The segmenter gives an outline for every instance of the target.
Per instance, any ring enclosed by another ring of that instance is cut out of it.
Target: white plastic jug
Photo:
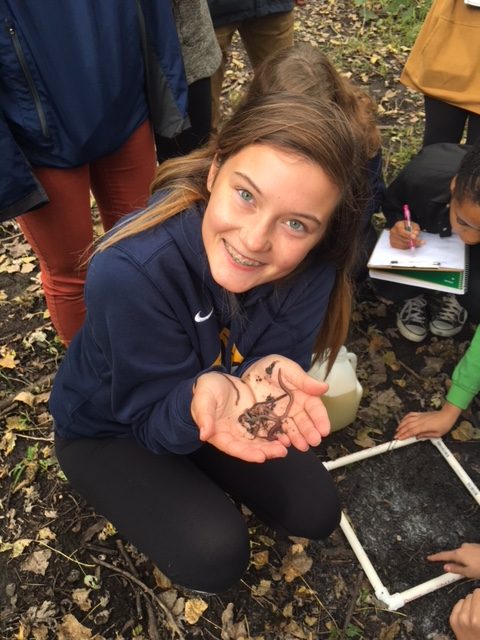
[[[356,376],[357,356],[353,353],[347,351],[346,346],[341,346],[335,361],[327,377],[325,378],[328,358],[321,362],[316,362],[308,372],[313,378],[329,383],[329,390],[322,397],[330,419],[332,432],[342,429],[353,422],[356,417],[363,390]]]

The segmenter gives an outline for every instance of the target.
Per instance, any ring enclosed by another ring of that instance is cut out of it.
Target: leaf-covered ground
[[[474,587],[467,581],[433,592],[392,613],[378,601],[341,530],[324,543],[279,538],[245,511],[251,531],[252,563],[240,584],[226,593],[206,598],[176,588],[75,494],[64,480],[53,455],[51,420],[46,407],[51,380],[63,352],[49,321],[42,298],[37,264],[14,222],[0,227],[0,419],[3,427],[0,436],[0,638],[4,640],[164,639],[169,638],[235,640],[305,640],[351,638],[374,640],[440,640],[451,637],[447,616],[454,602]],[[349,517],[389,593],[399,592],[442,572],[425,561],[427,553],[477,539],[480,522],[476,504],[430,443],[421,443],[334,471]],[[355,424],[330,436],[317,452],[325,460],[390,440],[399,416],[408,411],[439,407],[448,383],[448,377],[474,332],[470,324],[454,339],[429,338],[419,346],[401,339],[395,327],[395,308],[376,299],[368,285],[359,290],[348,347],[358,355],[358,375],[365,391]],[[297,38],[318,44],[355,80],[369,89],[379,102],[387,176],[391,176],[417,146],[422,127],[421,99],[400,87],[397,78],[408,51],[408,31],[399,24],[408,17],[403,4],[312,0],[297,12]],[[475,403],[446,441],[476,483],[480,482],[479,408]],[[239,43],[235,44],[225,86],[225,107],[239,95],[250,74]],[[385,11],[386,5],[398,11],[393,22]]]

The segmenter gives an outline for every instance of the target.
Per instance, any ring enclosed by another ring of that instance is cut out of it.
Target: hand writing
[[[390,230],[390,243],[393,248],[402,249],[409,249],[412,241],[414,246],[418,247],[424,244],[424,241],[420,239],[420,226],[415,222],[411,222],[411,232],[406,230],[404,220],[397,222]]]

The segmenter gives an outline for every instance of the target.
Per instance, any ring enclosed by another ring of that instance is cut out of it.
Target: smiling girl
[[[59,462],[74,487],[177,584],[214,593],[232,586],[241,576],[249,562],[248,526],[231,498],[243,503],[278,532],[316,539],[326,538],[339,523],[340,506],[333,482],[312,450],[329,432],[329,421],[320,397],[327,387],[306,374],[313,353],[320,356],[328,345],[332,362],[347,332],[350,307],[349,273],[355,258],[355,241],[364,184],[354,161],[354,141],[347,120],[335,106],[307,97],[281,94],[252,100],[240,108],[212,143],[203,149],[163,164],[158,171],[149,207],[119,224],[101,243],[89,267],[86,289],[87,320],[70,346],[56,378],[50,405],[56,426],[56,445]]]

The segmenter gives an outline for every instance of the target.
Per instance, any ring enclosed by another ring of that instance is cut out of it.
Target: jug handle
[[[347,358],[351,365],[354,370],[356,370],[357,364],[357,356],[356,354],[352,352],[348,352],[347,354]]]

